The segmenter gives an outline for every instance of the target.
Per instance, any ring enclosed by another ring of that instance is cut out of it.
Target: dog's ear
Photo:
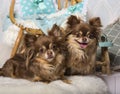
[[[27,70],[30,63],[30,61],[34,58],[36,54],[35,53],[35,48],[33,47],[29,47],[31,48],[27,48],[24,54],[25,60],[26,58],[26,64],[25,62],[26,66],[26,68]]]
[[[64,32],[63,33],[62,27],[61,29],[58,25],[54,24],[51,30],[48,31],[48,35],[54,37],[61,37]]]
[[[31,59],[34,57],[35,53],[35,47],[34,46],[32,47],[27,48],[25,52],[24,53],[24,57]]]
[[[81,20],[78,18],[77,17],[77,16],[72,15],[68,18],[67,25],[70,27],[72,27],[80,23]]]
[[[102,27],[100,18],[99,17],[95,17],[91,19],[90,18],[89,23],[92,27],[93,26],[95,32],[96,30],[97,40],[101,39],[100,38],[101,32],[101,27]]]
[[[35,35],[25,34],[24,38],[24,42],[26,46],[27,47],[28,47],[32,46],[37,39],[37,36]]]
[[[95,18],[91,18],[89,21],[89,24],[92,26],[98,27],[102,27],[100,17],[93,17]]]

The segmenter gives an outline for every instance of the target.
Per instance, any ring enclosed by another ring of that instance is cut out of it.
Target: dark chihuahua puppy
[[[34,67],[30,67],[31,69],[29,70],[32,70],[36,76],[40,77],[41,80],[46,81],[51,81],[59,79],[61,79],[61,77],[63,77],[65,69],[64,64],[64,57],[59,51],[59,46],[58,48],[56,44],[54,44],[54,42],[51,37],[47,36],[40,36],[37,40],[35,44],[35,49],[36,55],[34,63],[32,63],[32,66],[34,66]],[[45,67],[48,70],[44,70]],[[31,66],[31,63],[30,65]]]
[[[76,74],[80,74],[84,75],[93,73],[95,68],[96,57],[96,53],[98,41],[100,36],[100,29],[101,25],[100,18],[98,17],[91,19],[90,19],[89,23],[83,22],[80,18],[76,18],[78,17],[72,15],[72,16],[69,17],[67,23],[66,33],[67,33],[66,37],[66,41],[68,52],[68,57],[67,55],[68,61],[67,59],[68,66],[67,64],[68,70],[67,68],[66,74],[70,74],[72,75]]]
[[[54,25],[52,29],[48,32],[54,32],[47,36],[46,35],[42,35],[37,38],[31,46],[27,48],[24,52],[24,54],[20,54],[16,55],[12,58],[8,60],[7,61],[0,70],[0,75],[7,77],[17,78],[21,78],[26,79],[32,81],[39,81],[50,82],[55,80],[60,79],[67,83],[71,83],[64,77],[65,67],[65,56],[62,50],[60,49],[63,48],[59,46],[62,46],[58,43],[57,45],[57,42],[61,39],[59,38],[56,40],[57,35],[56,37],[55,33],[57,32],[58,34],[59,30],[59,29],[57,25]],[[60,35],[59,33],[58,35]]]
[[[34,67],[35,66],[38,67],[38,64],[42,64],[39,66],[43,66],[43,69],[46,68],[49,70],[44,70],[38,71],[41,69],[34,68],[30,69],[34,71],[34,74],[36,74],[36,76],[40,77],[40,79],[44,80],[42,81],[46,81],[50,82],[54,80],[60,79],[67,83],[70,83],[70,81],[65,78],[64,75],[66,67],[65,60],[65,54],[63,50],[64,50],[64,47],[59,43],[61,40],[62,39],[61,36],[62,33],[60,27],[55,24],[52,29],[48,32],[48,36],[44,35],[39,37],[35,43],[35,48],[36,56],[35,58],[36,62],[32,63]],[[47,71],[50,70],[52,71]]]
[[[47,73],[47,74],[52,72],[54,69],[55,68],[51,65],[47,63],[48,62],[43,59],[40,59],[36,57],[35,49],[32,47],[30,48],[25,50],[27,50],[26,53],[27,53],[26,56],[24,52],[24,54],[17,54],[13,57],[7,60],[3,66],[0,70],[0,76],[15,78],[19,79],[18,78],[26,79],[32,81],[47,81],[45,80],[44,80],[41,74],[43,73],[41,72]]]

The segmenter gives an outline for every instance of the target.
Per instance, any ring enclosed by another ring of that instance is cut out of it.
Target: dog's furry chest
[[[71,49],[73,48],[69,49],[68,63],[68,67],[71,69],[71,73],[74,74],[89,74],[91,71],[94,65],[95,64],[91,64],[94,63],[94,59],[96,59],[86,53],[84,50],[79,49],[75,48],[77,49]]]
[[[63,75],[65,70],[64,61],[63,63],[64,59],[63,55],[59,54],[57,55],[56,55],[55,59],[54,59],[50,62],[45,62],[48,64],[42,63],[42,62],[41,60],[41,65],[40,66],[36,65],[37,64],[39,63],[36,63],[35,66],[38,67],[38,70],[36,67],[35,73],[36,75],[42,77],[42,79],[49,81],[56,80],[56,79],[60,79],[61,75]],[[48,65],[49,63],[49,67]]]
[[[83,50],[77,49],[73,49],[69,51],[69,62],[70,66],[73,65],[71,66],[76,66],[76,67],[82,64],[79,63],[87,63],[88,61],[88,56]]]

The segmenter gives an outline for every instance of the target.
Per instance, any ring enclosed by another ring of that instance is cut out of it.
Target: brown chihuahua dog
[[[89,19],[89,23],[83,22],[80,18],[76,18],[78,17],[72,15],[68,18],[66,31],[67,35],[66,40],[68,51],[68,57],[67,55],[68,61],[67,59],[68,66],[67,64],[68,68],[68,70],[67,68],[66,74],[72,75],[76,74],[80,74],[84,75],[93,73],[95,68],[96,57],[96,53],[98,41],[100,36],[100,29],[101,25],[100,18],[98,17],[94,18],[90,20]]]
[[[61,46],[63,46],[60,42],[62,38],[61,35],[62,37],[62,32],[60,28],[60,27],[55,24],[52,29],[48,32],[48,36],[44,35],[39,37],[35,43],[35,49],[36,55],[35,60],[37,61],[31,64],[35,65],[37,68],[36,64],[37,66],[39,63],[43,64],[43,68],[46,67],[49,69],[47,70],[39,71],[39,69],[35,68],[33,70],[36,75],[40,77],[43,81],[47,81],[50,82],[54,80],[60,79],[67,83],[70,83],[70,81],[65,78],[64,75],[66,67],[65,60],[66,59],[65,56],[66,55],[64,51],[64,47]],[[52,70],[50,71],[48,73],[48,70]]]
[[[61,34],[57,34],[57,36],[56,37],[56,33],[62,33],[60,32],[59,31],[59,27],[56,25],[54,25],[52,29],[49,31],[49,35],[48,36],[44,35],[39,36],[37,39],[31,41],[32,43],[32,44],[29,48],[24,51],[24,54],[20,54],[16,55],[12,58],[8,60],[7,61],[0,70],[0,75],[7,77],[17,78],[21,78],[26,79],[32,81],[41,81],[50,82],[55,80],[60,79],[66,82],[67,83],[71,83],[64,77],[65,67],[65,54],[63,52],[65,51],[61,51],[61,48],[64,49],[62,48],[64,47],[60,47],[60,43],[57,44],[57,42],[61,39],[59,38]],[[55,38],[58,36],[58,39]]]
[[[59,47],[57,47],[57,45],[54,43],[54,41],[52,40],[52,38],[49,37],[49,36],[40,36],[36,42],[35,44],[35,52],[36,52],[36,57],[35,57],[35,60],[36,62],[32,63],[32,66],[34,66],[34,68],[32,67],[32,69],[31,70],[33,70],[34,74],[36,74],[36,76],[40,77],[40,79],[42,79],[43,81],[50,81],[50,82],[54,80],[61,79],[63,80],[64,78],[63,77],[64,77],[64,72],[65,72],[65,63],[64,62],[65,61],[65,58],[64,55],[60,51]],[[39,68],[35,68],[36,67],[40,66],[40,68],[41,68],[41,66],[43,66],[42,69],[39,69]],[[47,68],[47,70],[43,70],[44,68]],[[49,71],[48,71],[49,70]]]

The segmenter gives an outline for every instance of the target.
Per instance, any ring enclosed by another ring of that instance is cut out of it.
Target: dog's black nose
[[[48,51],[47,53],[50,57],[52,55],[52,51]]]
[[[83,39],[82,37],[82,41],[85,42],[88,40],[84,37]]]

